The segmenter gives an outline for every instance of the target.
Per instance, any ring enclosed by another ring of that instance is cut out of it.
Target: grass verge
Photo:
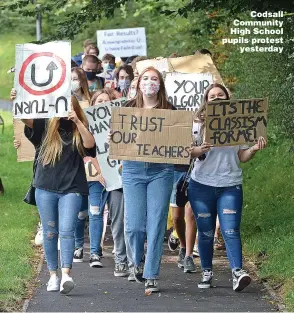
[[[0,312],[5,311],[19,310],[21,306],[31,280],[34,275],[34,261],[38,258],[31,242],[34,237],[38,216],[36,208],[25,204],[22,199],[27,191],[32,177],[32,162],[16,163],[16,152],[13,146],[13,138],[12,115],[11,113],[0,111],[1,116],[4,118],[6,124],[4,134],[0,133],[0,176],[3,182],[5,190],[5,195],[0,197],[0,206],[1,210],[0,229],[1,229],[0,238]]]
[[[286,305],[288,310],[294,310],[294,269],[293,265],[294,245],[294,221],[293,217],[294,195],[293,186],[294,176],[293,167],[294,161],[292,147],[294,143],[289,140],[274,137],[269,140],[269,147],[265,150],[257,154],[255,158],[244,166],[244,203],[242,227],[243,239],[245,254],[251,258],[258,267],[260,278],[269,282],[274,289],[280,293]]]

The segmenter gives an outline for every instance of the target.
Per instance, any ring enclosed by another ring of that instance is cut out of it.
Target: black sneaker
[[[201,281],[202,282],[198,283],[198,288],[205,289],[211,288],[212,280],[213,276],[213,272],[210,270],[205,270],[202,272],[202,276]]]
[[[180,248],[179,252],[178,261],[178,267],[180,268],[184,268],[184,262],[186,254],[186,250],[184,248]]]
[[[89,263],[90,267],[99,268],[101,268],[103,266],[101,262],[101,258],[97,255],[96,254],[92,254],[90,257]]]
[[[147,279],[145,283],[145,293],[149,294],[153,292],[159,292],[158,284],[156,279]]]
[[[129,276],[129,273],[128,268],[126,264],[121,264],[117,263],[119,264],[115,264],[114,276],[117,277],[124,277]]]
[[[76,248],[74,252],[73,262],[76,263],[82,263],[83,261],[83,248]]]
[[[187,273],[195,273],[196,271],[196,266],[194,262],[193,257],[189,256],[187,256],[186,258],[185,256],[184,263],[184,272]]]
[[[173,234],[174,233],[171,233],[168,240],[168,244],[169,250],[173,252],[174,251],[179,247],[179,239],[174,237]]]
[[[136,282],[141,283],[145,282],[145,278],[143,278],[144,263],[143,264],[143,261],[139,267],[135,265],[133,269]]]
[[[245,288],[251,283],[251,279],[249,275],[245,270],[240,269],[232,272],[233,282],[233,290],[237,292],[239,292],[243,290]]]

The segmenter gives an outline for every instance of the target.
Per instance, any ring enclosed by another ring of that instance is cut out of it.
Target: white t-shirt
[[[238,155],[238,151],[242,149],[246,149],[250,148],[246,145],[238,146],[233,146],[215,147],[210,150],[206,155],[206,159],[201,161],[197,158],[194,164],[194,168],[191,174],[191,178],[195,181],[205,185],[216,187],[227,187],[242,184],[242,170],[239,166],[240,162]],[[195,122],[193,126],[193,131],[194,139],[199,136],[201,124]]]

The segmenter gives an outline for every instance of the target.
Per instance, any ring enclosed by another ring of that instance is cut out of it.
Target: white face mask
[[[75,81],[71,81],[71,91],[74,92],[75,92],[80,89],[81,85],[80,87],[80,82],[77,80],[73,80]]]

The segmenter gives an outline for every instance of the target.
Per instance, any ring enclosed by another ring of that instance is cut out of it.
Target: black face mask
[[[94,80],[97,74],[98,73],[94,72],[85,71],[85,73],[87,77],[88,80],[90,81]]]
[[[214,98],[216,99],[211,100],[214,101],[225,101],[229,99]]]

